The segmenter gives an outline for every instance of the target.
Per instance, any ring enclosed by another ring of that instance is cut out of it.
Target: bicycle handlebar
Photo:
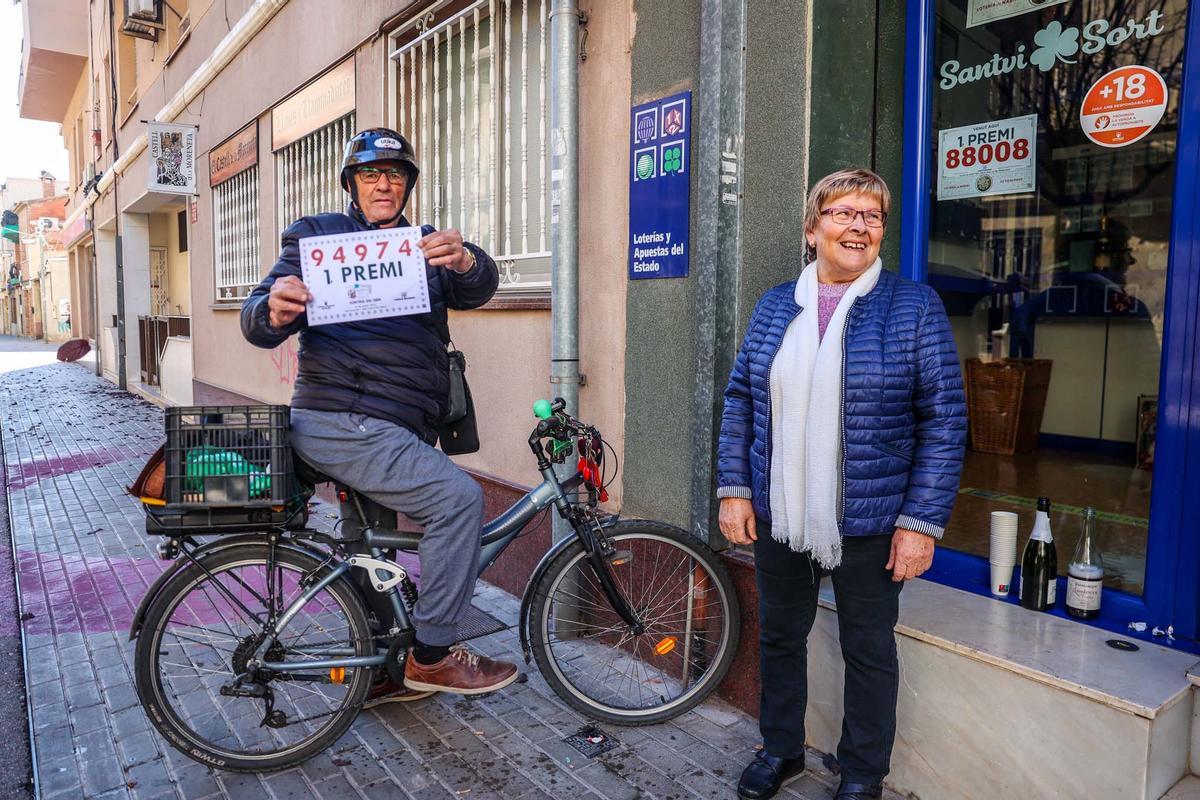
[[[533,407],[534,415],[540,419],[529,438],[530,448],[538,458],[540,467],[547,461],[541,446],[541,439],[552,436],[556,441],[569,441],[572,436],[591,430],[590,427],[565,413],[565,399],[556,396],[552,401],[541,399],[535,402]]]

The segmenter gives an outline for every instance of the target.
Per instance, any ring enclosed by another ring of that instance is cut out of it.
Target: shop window
[[[191,29],[191,17],[189,7],[189,0],[163,0],[164,11],[163,16],[165,27],[165,41],[167,54],[173,54],[176,49],[185,38]]]
[[[73,185],[76,190],[86,182],[85,171],[85,164],[89,162],[88,153],[85,148],[84,115],[81,111],[73,126],[71,155],[73,170]]]
[[[177,228],[178,249],[180,253],[188,253],[188,212],[185,210],[177,212],[176,216]]]
[[[301,217],[314,214],[345,211],[347,198],[340,185],[340,165],[345,146],[354,133],[354,114],[349,114],[323,127],[276,152],[276,172],[279,202],[279,215],[277,221],[280,232]]]
[[[501,292],[546,292],[550,287],[548,163],[548,21],[546,0],[481,0],[473,3],[441,2],[428,5],[392,34],[395,101],[394,125],[412,141],[421,161],[421,178],[408,209],[414,221],[461,229],[466,238],[483,246],[501,265]]]
[[[253,166],[216,186],[212,190],[214,213],[214,257],[216,294],[218,302],[244,299],[261,280],[259,253],[260,226],[258,166]]]
[[[959,498],[943,544],[986,557],[990,511],[1017,511],[1029,527],[1038,495],[1053,500],[1052,526],[1059,540],[1059,570],[1064,573],[1087,506],[1098,508],[1108,587],[1140,596],[1144,589],[1170,231],[1187,3],[1183,0],[1154,3],[1056,3],[1016,14],[977,0],[938,0],[934,48],[933,148],[928,279],[947,307],[964,370],[970,416],[970,440]]]
[[[117,73],[118,117],[121,121],[129,114],[136,105],[138,100],[138,79],[136,39],[128,35],[119,35],[116,40],[117,52]]]

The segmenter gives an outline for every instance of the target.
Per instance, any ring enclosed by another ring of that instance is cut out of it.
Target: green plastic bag
[[[262,497],[271,495],[271,478],[263,470],[247,461],[238,453],[205,445],[187,450],[185,458],[185,491],[191,493],[199,493],[204,491],[204,477],[230,475],[249,475],[250,497]]]

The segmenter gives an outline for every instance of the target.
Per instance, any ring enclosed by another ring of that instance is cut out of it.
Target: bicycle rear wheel
[[[149,609],[134,655],[137,694],[151,722],[173,746],[199,762],[231,771],[264,772],[290,767],[327,748],[351,725],[369,689],[374,668],[345,668],[343,674],[330,669],[260,675],[250,686],[271,698],[225,695],[262,639],[265,622],[276,617],[305,591],[304,577],[326,575],[329,567],[309,554],[284,547],[276,547],[271,579],[268,583],[268,545],[254,543],[222,549],[186,567],[166,583]],[[360,597],[345,579],[336,580],[305,603],[267,652],[264,661],[291,662],[374,654],[374,642]]]
[[[634,634],[609,605],[581,543],[574,542],[557,555],[534,590],[529,620],[532,654],[549,685],[568,705],[597,720],[626,725],[650,724],[673,718],[700,703],[717,687],[732,663],[738,640],[738,602],[726,570],[709,547],[675,527],[648,521],[621,521],[604,529],[618,553],[609,563],[618,587],[646,627],[642,635]]]

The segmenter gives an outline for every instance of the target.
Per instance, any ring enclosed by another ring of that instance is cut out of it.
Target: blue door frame
[[[1153,638],[1151,629],[1173,627],[1176,646],[1200,653],[1200,497],[1200,57],[1190,58],[1186,54],[1200,55],[1200,8],[1189,4],[1176,160],[1153,484],[1144,594],[1140,596],[1104,589],[1101,618],[1092,624],[1167,645],[1165,637]],[[906,10],[906,43],[901,252],[901,275],[920,282],[927,282],[932,148],[933,59],[935,0],[909,0]],[[972,592],[987,594],[990,579],[987,560],[941,547],[926,578]],[[1146,622],[1147,630],[1142,635],[1128,629],[1129,622]]]

